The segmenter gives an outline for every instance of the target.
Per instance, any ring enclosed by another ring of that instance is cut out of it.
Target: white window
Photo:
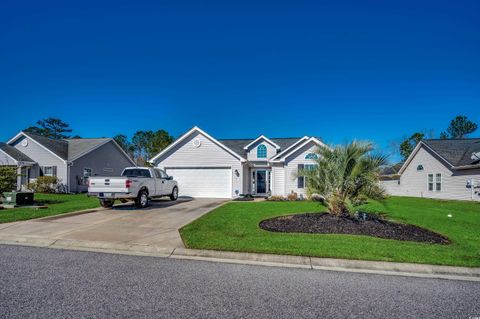
[[[423,171],[424,169],[423,165],[421,164],[417,166],[417,171]]]
[[[428,174],[428,191],[433,191],[434,187],[434,175],[432,174]]]
[[[43,175],[46,176],[56,176],[56,166],[44,166],[43,169]]]
[[[441,173],[437,173],[436,176],[436,185],[435,190],[437,191],[441,191],[442,189],[442,177]]]
[[[307,176],[299,176],[297,182],[298,185],[296,186],[299,188],[303,188],[307,187],[308,181],[308,180]],[[317,164],[299,164],[298,166],[299,170],[303,169],[304,170],[314,170],[317,166]]]
[[[264,145],[262,144],[257,147],[257,158],[267,158],[267,147]]]
[[[318,159],[318,155],[314,153],[308,153],[305,155],[305,159],[311,159],[313,160]]]

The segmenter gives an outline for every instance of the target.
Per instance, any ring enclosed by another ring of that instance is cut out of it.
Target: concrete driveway
[[[62,215],[28,221],[5,224],[0,224],[0,236],[19,236],[37,238],[104,242],[118,244],[154,245],[158,247],[171,248],[184,247],[179,234],[178,229],[225,202],[221,199],[202,199],[180,198],[176,201],[162,200],[151,201],[151,206],[145,209],[137,209],[131,204],[116,205],[113,209],[101,210],[85,213]]]

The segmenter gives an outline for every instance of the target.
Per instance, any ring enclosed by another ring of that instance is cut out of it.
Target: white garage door
[[[178,183],[180,196],[185,196],[211,198],[231,198],[232,177],[230,168],[166,168],[167,174],[173,177]]]

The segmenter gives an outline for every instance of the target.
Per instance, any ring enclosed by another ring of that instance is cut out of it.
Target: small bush
[[[352,199],[352,205],[354,206],[358,206],[363,205],[368,203],[368,197],[366,195],[362,195],[362,194]]]
[[[275,195],[268,197],[267,200],[270,201],[284,201],[286,200],[285,197],[276,195]]]
[[[287,197],[288,200],[291,201],[297,201],[298,199],[298,195],[297,193],[292,191]]]
[[[58,178],[54,176],[41,176],[36,179],[36,181],[32,182],[27,185],[28,189],[29,189],[35,192],[44,193],[56,193],[59,186],[59,182],[60,182]]]
[[[0,166],[0,198],[3,193],[4,192],[8,192],[16,189],[17,175],[18,177],[17,171],[17,167],[13,166]]]
[[[314,193],[310,195],[310,200],[319,202],[324,203],[325,201],[325,197],[317,193]]]

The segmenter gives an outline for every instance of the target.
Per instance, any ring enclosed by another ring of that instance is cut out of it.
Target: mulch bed
[[[264,230],[276,232],[299,233],[336,234],[363,235],[405,241],[412,241],[439,244],[449,244],[450,240],[444,236],[426,229],[416,226],[408,224],[400,224],[381,219],[364,221],[353,218],[345,218],[339,217],[326,213],[308,213],[302,214],[283,216],[265,220],[258,225]]]

